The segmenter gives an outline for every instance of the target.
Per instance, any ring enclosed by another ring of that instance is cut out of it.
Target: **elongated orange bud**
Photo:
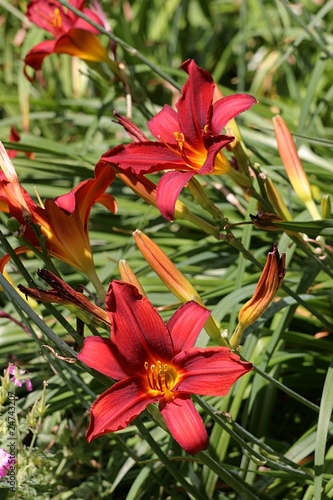
[[[285,204],[283,199],[281,195],[271,179],[268,177],[265,181],[265,186],[267,195],[270,202],[272,206],[275,211],[282,219],[287,220],[292,220],[292,216],[291,216],[290,212]]]
[[[202,305],[204,305],[199,295],[194,288],[165,253],[163,252],[161,248],[146,235],[139,230],[136,230],[133,234],[136,243],[140,251],[148,263],[160,278],[164,284],[168,287],[177,298],[183,302],[194,300]]]
[[[145,296],[146,295],[137,277],[131,268],[126,261],[126,260],[123,259],[119,261],[119,267],[120,275],[122,280],[135,286],[141,295]]]
[[[280,116],[273,117],[274,130],[277,142],[279,153],[289,179],[293,188],[298,196],[304,203],[308,209],[313,219],[320,219],[320,215],[317,208],[314,203],[312,196],[311,187],[297,152],[296,146],[291,134],[285,122]]]
[[[177,298],[183,302],[187,302],[192,300],[203,306],[205,306],[199,294],[175,265],[156,243],[155,243],[146,235],[137,229],[133,234],[136,243],[138,247],[145,259],[161,280]],[[222,345],[226,345],[226,341],[221,337],[220,327],[214,318],[211,315],[207,320],[204,327],[210,337],[216,342]]]
[[[251,299],[245,304],[244,304],[239,313],[237,327],[230,340],[231,347],[235,349],[239,346],[242,334],[247,327],[255,322],[263,313],[270,304],[282,284],[285,274],[285,256],[284,252],[280,257],[276,244],[274,244],[272,251],[268,253],[265,265],[256,287],[255,291]]]

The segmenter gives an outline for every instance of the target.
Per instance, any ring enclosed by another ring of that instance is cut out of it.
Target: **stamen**
[[[174,131],[174,135],[176,139],[179,149],[183,152],[184,145],[185,141],[185,137],[183,133],[175,132]]]
[[[62,19],[61,17],[59,8],[55,8],[54,10],[54,14],[50,16],[51,18],[52,23],[55,29],[56,28],[61,29],[62,25]]]
[[[175,154],[179,156],[182,156],[182,152],[176,148],[173,147],[169,144],[163,141],[160,135],[159,136],[158,134],[157,139],[161,142],[171,151]],[[176,134],[175,132],[174,134]]]
[[[154,363],[150,364],[147,362],[144,363],[144,367],[146,371],[147,375],[147,379],[150,389],[164,393],[171,390],[174,384],[175,377],[167,364],[162,364],[160,360],[157,360],[155,365]]]

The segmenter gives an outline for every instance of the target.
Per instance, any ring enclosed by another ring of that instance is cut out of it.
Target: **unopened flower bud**
[[[49,407],[49,405],[45,405],[46,389],[47,385],[48,385],[46,381],[43,381],[43,388],[41,400],[39,404],[37,405],[36,410],[37,414],[41,417],[44,416],[47,411],[47,410]]]
[[[254,293],[252,297],[241,309],[238,316],[238,325],[230,340],[230,344],[232,348],[238,348],[243,333],[245,329],[256,321],[263,313],[270,304],[282,284],[285,274],[285,256],[284,252],[280,257],[276,244],[274,244],[272,251],[268,253],[267,259]]]
[[[322,218],[325,219],[330,219],[332,218],[331,201],[330,195],[324,195],[321,202],[321,208]]]
[[[145,259],[161,280],[177,298],[183,302],[193,300],[204,307],[204,304],[200,296],[190,283],[158,245],[138,229],[133,234],[136,243],[138,247]],[[226,344],[220,333],[220,327],[214,317],[210,316],[207,320],[204,327],[210,337],[216,342],[222,345]]]
[[[136,230],[133,234],[136,243],[140,251],[150,266],[164,283],[177,298],[183,302],[194,300],[203,305],[203,304],[199,295],[194,288],[169,258],[156,243],[155,243],[146,235],[139,230]]]
[[[313,219],[320,219],[319,213],[314,203],[311,190],[311,187],[297,152],[295,143],[286,123],[284,121],[280,116],[275,116],[273,119],[274,130],[277,142],[279,153],[291,184],[297,195],[304,203],[308,209]]]
[[[281,195],[271,179],[266,177],[265,183],[265,187],[268,198],[274,210],[282,219],[287,220],[292,220],[292,216],[291,216],[290,212],[285,204]]]
[[[126,261],[126,260],[123,259],[119,261],[119,267],[120,275],[122,280],[135,286],[139,292],[140,294],[145,296],[145,293],[141,285],[141,284],[133,271]]]

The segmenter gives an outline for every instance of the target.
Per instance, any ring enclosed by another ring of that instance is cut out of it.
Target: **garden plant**
[[[333,499],[333,221],[331,203],[333,192],[333,85],[333,0],[169,0],[0,0],[0,425],[0,498],[35,499],[189,499],[199,500],[278,499]]]

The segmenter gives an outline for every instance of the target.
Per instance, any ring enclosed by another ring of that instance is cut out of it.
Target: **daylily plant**
[[[55,0],[32,0],[28,5],[26,15],[30,21],[53,35],[54,39],[41,42],[29,51],[25,58],[25,74],[30,79],[26,71],[26,66],[30,66],[35,70],[41,69],[44,58],[53,53],[59,54],[63,53],[78,57],[87,61],[98,62],[109,62],[109,57],[107,51],[96,36],[100,32],[94,27]],[[97,0],[95,0],[96,7],[90,9],[84,7],[86,0],[70,0],[69,3],[96,23],[104,27],[105,23],[102,10],[98,4]]]
[[[106,307],[111,323],[111,339],[94,336],[86,338],[78,359],[85,364],[118,382],[99,396],[92,406],[90,424],[86,435],[88,442],[104,434],[117,431],[126,427],[151,403],[158,403],[160,411],[173,437],[186,452],[194,454],[208,447],[208,437],[203,422],[191,399],[190,394],[225,396],[235,381],[252,369],[251,363],[241,361],[238,356],[225,347],[212,347],[204,349],[194,346],[194,342],[211,312],[195,302],[188,302],[179,308],[166,324],[146,297],[142,296],[133,285],[120,281],[115,281],[110,284],[106,300]]]
[[[106,189],[112,182],[115,176],[111,168],[107,169],[99,167],[95,167],[95,177],[80,183],[68,193],[53,199],[46,199],[44,206],[38,206],[21,185],[14,167],[4,148],[0,142],[0,163],[2,170],[0,174],[0,210],[6,212],[18,222],[18,235],[32,247],[40,249],[42,245],[37,229],[39,228],[48,253],[72,266],[88,276],[95,287],[102,295],[100,282],[96,274],[88,232],[88,220],[92,206],[96,203],[101,203],[112,212],[116,212],[116,203],[112,195],[105,193]],[[9,256],[5,256],[0,261],[0,271],[2,271],[5,264],[9,260]],[[27,245],[17,248],[16,253],[22,253],[28,251]]]
[[[257,102],[255,98],[246,94],[237,94],[225,97],[213,102],[215,84],[210,74],[198,66],[192,59],[182,63],[182,69],[188,73],[189,77],[182,90],[182,94],[176,104],[177,111],[167,105],[154,117],[147,124],[150,131],[157,141],[151,141],[129,120],[118,116],[119,121],[135,142],[125,145],[120,145],[111,149],[102,156],[101,161],[107,161],[116,166],[118,171],[126,172],[134,174],[146,174],[166,170],[171,170],[163,175],[157,186],[157,205],[162,215],[169,220],[173,220],[176,201],[182,189],[191,179],[195,174],[234,174],[233,169],[221,149],[233,141],[233,137],[220,134],[230,120]],[[248,180],[245,174],[243,179]]]

